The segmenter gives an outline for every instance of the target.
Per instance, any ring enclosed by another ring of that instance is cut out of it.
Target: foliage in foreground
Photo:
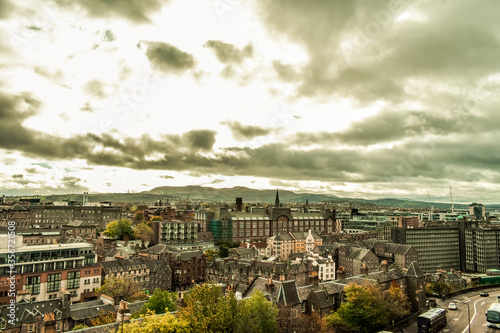
[[[391,324],[393,320],[397,321],[409,315],[411,306],[406,294],[402,291],[396,283],[393,283],[389,289],[384,291],[380,285],[375,285],[371,284],[365,285],[360,285],[352,284],[345,288],[345,292],[346,302],[342,303],[338,310],[327,317],[327,324],[338,332],[375,332]]]
[[[143,305],[141,309],[132,316],[136,318],[143,316],[151,312],[155,314],[160,314],[175,311],[177,307],[176,302],[177,295],[175,292],[171,292],[157,288],[154,291],[152,295],[147,302]]]

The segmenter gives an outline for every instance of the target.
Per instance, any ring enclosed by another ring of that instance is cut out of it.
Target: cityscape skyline
[[[142,192],[160,186],[198,185],[219,188],[242,186],[259,189],[279,189],[356,198],[409,198],[422,201],[449,198],[451,185],[455,202],[495,203],[500,190],[500,173],[497,167],[499,72],[498,4],[490,0],[482,6],[465,1],[440,3],[396,0],[355,3],[340,1],[253,1],[243,4],[232,0],[196,1],[123,1],[120,6],[104,1],[27,1],[22,3],[0,0],[0,75],[0,163],[0,194],[13,195],[80,193]]]

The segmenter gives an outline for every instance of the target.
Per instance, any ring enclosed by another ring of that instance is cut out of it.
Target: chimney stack
[[[266,292],[271,293],[274,289],[274,285],[271,277],[270,279],[269,277],[268,282],[267,284],[266,282]]]
[[[318,274],[316,271],[313,271],[310,276],[311,285],[314,287],[317,287],[319,283],[319,279]]]
[[[386,272],[388,271],[388,264],[386,260],[383,260],[380,265],[380,270]]]
[[[123,300],[121,300],[119,305],[119,309],[117,312],[117,322],[121,322],[128,321],[130,317],[131,311],[130,313],[130,309],[128,309],[127,302]]]
[[[360,273],[362,275],[368,275],[368,268],[366,264],[367,263],[363,263],[361,264]]]
[[[340,266],[339,267],[337,271],[337,280],[342,280],[346,278],[346,273],[344,267]]]

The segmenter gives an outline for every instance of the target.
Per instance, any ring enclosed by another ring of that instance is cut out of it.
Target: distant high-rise
[[[242,198],[240,197],[238,198],[236,198],[235,211],[238,212],[242,212],[243,206]]]
[[[89,202],[88,192],[84,192],[83,195],[82,204],[83,206],[87,206]]]
[[[486,218],[485,211],[485,207],[481,204],[477,203],[473,203],[469,205],[469,215],[479,220],[480,219],[484,219]]]

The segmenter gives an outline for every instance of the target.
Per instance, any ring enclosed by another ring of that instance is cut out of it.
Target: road
[[[452,300],[459,300],[463,302],[469,301],[471,325],[470,330],[471,333],[482,333],[486,332],[491,333],[499,333],[499,331],[488,327],[486,321],[485,314],[491,303],[499,301],[496,297],[500,295],[500,289],[496,288],[483,291],[488,291],[490,295],[489,297],[483,297],[479,296],[481,291],[471,292],[443,301],[441,300],[437,301],[437,307],[443,308],[447,309],[449,302],[455,302]],[[468,333],[468,313],[467,304],[457,303],[458,309],[456,310],[448,310],[447,316],[448,322],[447,326],[439,331],[445,333]],[[415,322],[404,328],[406,333],[417,333],[417,324]]]

